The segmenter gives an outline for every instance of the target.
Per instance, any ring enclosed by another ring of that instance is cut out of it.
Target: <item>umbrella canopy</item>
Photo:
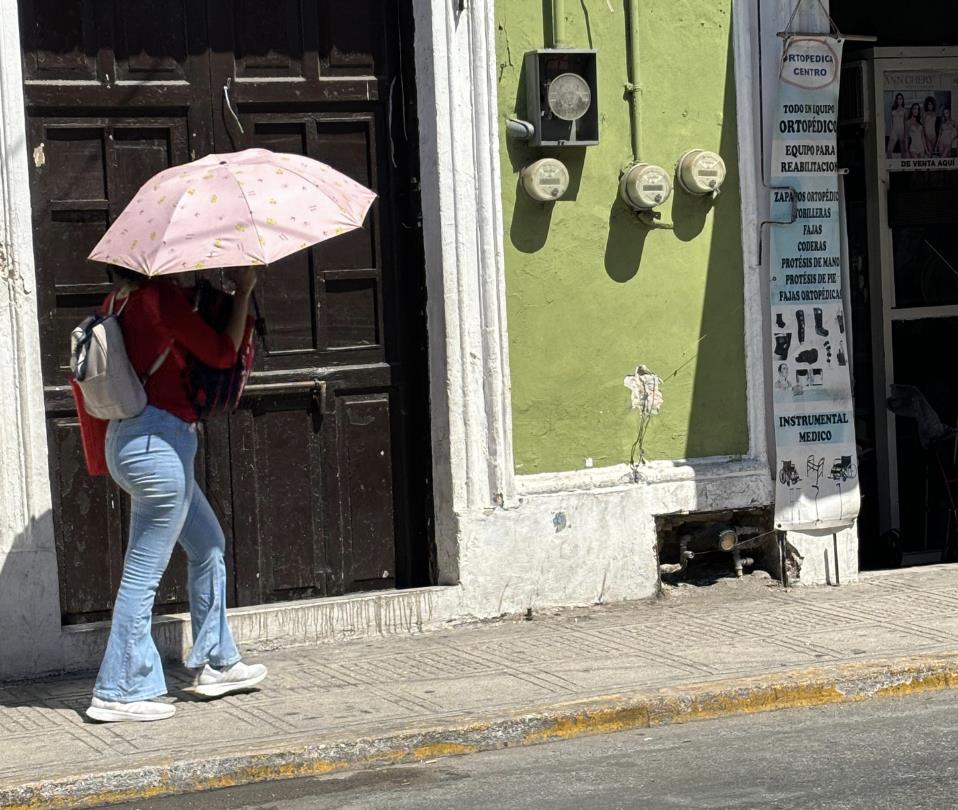
[[[307,247],[362,226],[375,193],[323,163],[298,155],[274,153],[265,149],[249,149],[238,153],[213,154],[190,163],[164,170],[145,183],[89,255],[90,259],[118,265],[152,276],[213,268],[268,264]]]

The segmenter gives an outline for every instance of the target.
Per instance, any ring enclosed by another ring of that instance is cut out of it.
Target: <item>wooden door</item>
[[[365,228],[289,258],[264,271],[256,292],[269,334],[241,409],[231,420],[237,584],[240,603],[393,587],[410,573],[398,574],[397,546],[408,543],[395,482],[403,465],[405,432],[401,404],[410,381],[404,374],[404,341],[396,231],[401,201],[395,189],[405,177],[389,159],[390,102],[402,113],[400,102],[388,92],[400,78],[397,6],[379,1],[219,0],[211,3],[212,87],[220,92],[214,114],[214,139],[217,152],[253,147],[306,155],[325,162],[379,193]]]
[[[209,154],[255,145],[316,156],[381,192],[368,227],[265,270],[258,296],[270,330],[247,397],[236,416],[212,422],[202,432],[197,474],[227,532],[232,605],[422,583],[427,579],[428,453],[421,259],[414,207],[414,140],[408,136],[406,96],[388,92],[413,80],[398,60],[402,23],[410,31],[409,10],[370,0],[343,4],[303,2],[157,0],[145,5],[102,0],[26,0],[20,5],[43,366],[64,621],[90,621],[108,616],[122,566],[127,515],[123,496],[108,479],[89,480],[83,467],[77,426],[66,382],[68,333],[109,289],[104,268],[83,259],[142,182],[160,169]],[[186,599],[184,562],[178,551],[157,598],[158,610],[182,610]],[[390,101],[403,118],[403,138],[389,137]]]

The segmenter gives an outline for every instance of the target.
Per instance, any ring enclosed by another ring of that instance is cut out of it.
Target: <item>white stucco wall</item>
[[[0,357],[4,358],[0,366],[0,677],[57,667],[61,658],[59,597],[48,469],[31,227],[31,215],[26,153],[16,0],[0,0]]]
[[[546,475],[517,478],[519,497],[514,507],[466,517],[459,543],[464,610],[477,615],[494,615],[562,605],[581,605],[651,597],[657,593],[659,581],[655,519],[657,515],[760,506],[769,502],[770,484],[764,465],[750,462],[705,462],[691,465],[656,462],[643,467],[640,481],[633,482],[631,470],[623,466],[602,471],[584,471],[562,476]]]

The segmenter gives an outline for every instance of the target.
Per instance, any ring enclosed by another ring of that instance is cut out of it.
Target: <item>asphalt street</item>
[[[871,810],[958,807],[958,692],[942,692],[911,697],[722,719],[494,752],[320,778],[298,779],[120,805],[127,810],[310,810],[384,808],[395,810],[547,808],[554,810],[613,810],[639,808],[867,808]]]

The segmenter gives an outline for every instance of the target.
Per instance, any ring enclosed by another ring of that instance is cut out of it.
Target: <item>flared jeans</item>
[[[207,663],[222,668],[241,660],[226,617],[225,537],[215,514],[194,479],[194,463],[197,447],[196,428],[167,412],[149,405],[138,417],[110,422],[106,438],[106,457],[111,476],[131,498],[131,525],[121,581],[113,611],[111,631],[94,689],[97,698],[121,702],[147,700],[167,693],[161,660],[151,634],[152,611],[158,587],[177,541],[183,546],[188,558],[188,591],[194,644],[185,664],[194,669]]]

